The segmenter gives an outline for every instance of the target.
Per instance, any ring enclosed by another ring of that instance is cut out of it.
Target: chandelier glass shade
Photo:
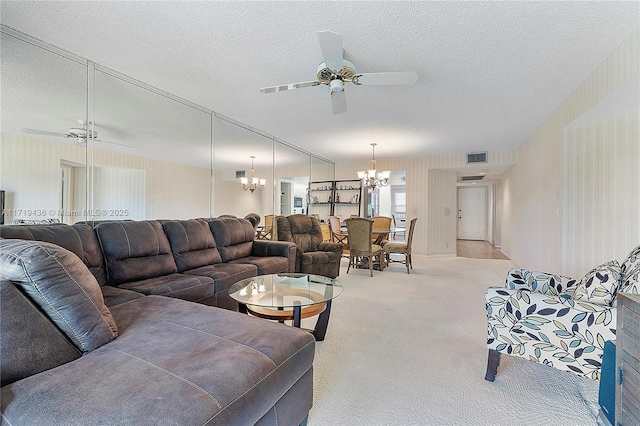
[[[242,185],[242,189],[245,191],[249,190],[252,193],[257,189],[264,192],[266,181],[266,179],[255,177],[254,162],[255,156],[250,156],[252,164],[250,172],[250,178],[244,177],[240,178]]]
[[[380,187],[384,187],[388,186],[389,182],[390,175],[391,171],[385,171],[377,172],[376,168],[377,166],[375,156],[375,149],[376,143],[371,143],[373,153],[371,161],[371,169],[364,171],[358,171],[357,174],[359,179],[362,179],[363,183],[363,186],[371,188]]]

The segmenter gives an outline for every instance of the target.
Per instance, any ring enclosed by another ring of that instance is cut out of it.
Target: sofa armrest
[[[505,288],[512,290],[519,290],[523,289],[538,293],[556,296],[576,287],[579,281],[573,278],[536,271],[519,268],[512,268],[507,274]]]
[[[340,243],[328,242],[323,242],[319,244],[317,251],[333,252],[337,254],[338,256],[342,256],[344,248],[344,245]]]
[[[289,261],[289,270],[286,272],[294,272],[296,263],[296,245],[291,242],[264,240],[254,240],[252,247],[252,255],[261,257],[274,256],[286,257]]]

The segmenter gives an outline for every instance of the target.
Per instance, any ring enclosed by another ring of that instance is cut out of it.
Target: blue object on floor
[[[604,415],[611,425],[615,425],[615,405],[616,383],[616,349],[615,342],[606,340],[604,348],[602,361],[600,382],[599,389],[598,402],[600,406],[601,414],[605,414]]]

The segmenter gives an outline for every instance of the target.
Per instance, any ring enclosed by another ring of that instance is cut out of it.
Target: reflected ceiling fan
[[[66,133],[54,132],[42,130],[26,128],[22,128],[21,132],[32,134],[65,138],[76,139],[78,145],[86,144],[86,140],[88,136],[96,142],[100,142],[132,148],[133,146],[125,144],[97,139],[98,135],[96,131],[87,130],[86,122],[81,119],[76,120],[80,126],[70,128]]]
[[[260,88],[261,93],[269,93],[315,86],[322,84],[329,86],[332,103],[333,114],[343,114],[347,109],[344,86],[349,83],[357,85],[412,85],[419,79],[417,73],[413,71],[399,72],[357,73],[353,63],[343,58],[342,35],[329,31],[319,31],[318,36],[324,60],[317,68],[317,80],[298,83]]]

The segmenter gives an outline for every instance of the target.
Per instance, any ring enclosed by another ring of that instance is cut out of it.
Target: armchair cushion
[[[617,261],[614,260],[598,266],[594,268],[584,276],[575,290],[572,297],[573,299],[592,303],[605,306],[611,306],[615,298],[617,290],[620,284],[621,274],[621,268]]]

